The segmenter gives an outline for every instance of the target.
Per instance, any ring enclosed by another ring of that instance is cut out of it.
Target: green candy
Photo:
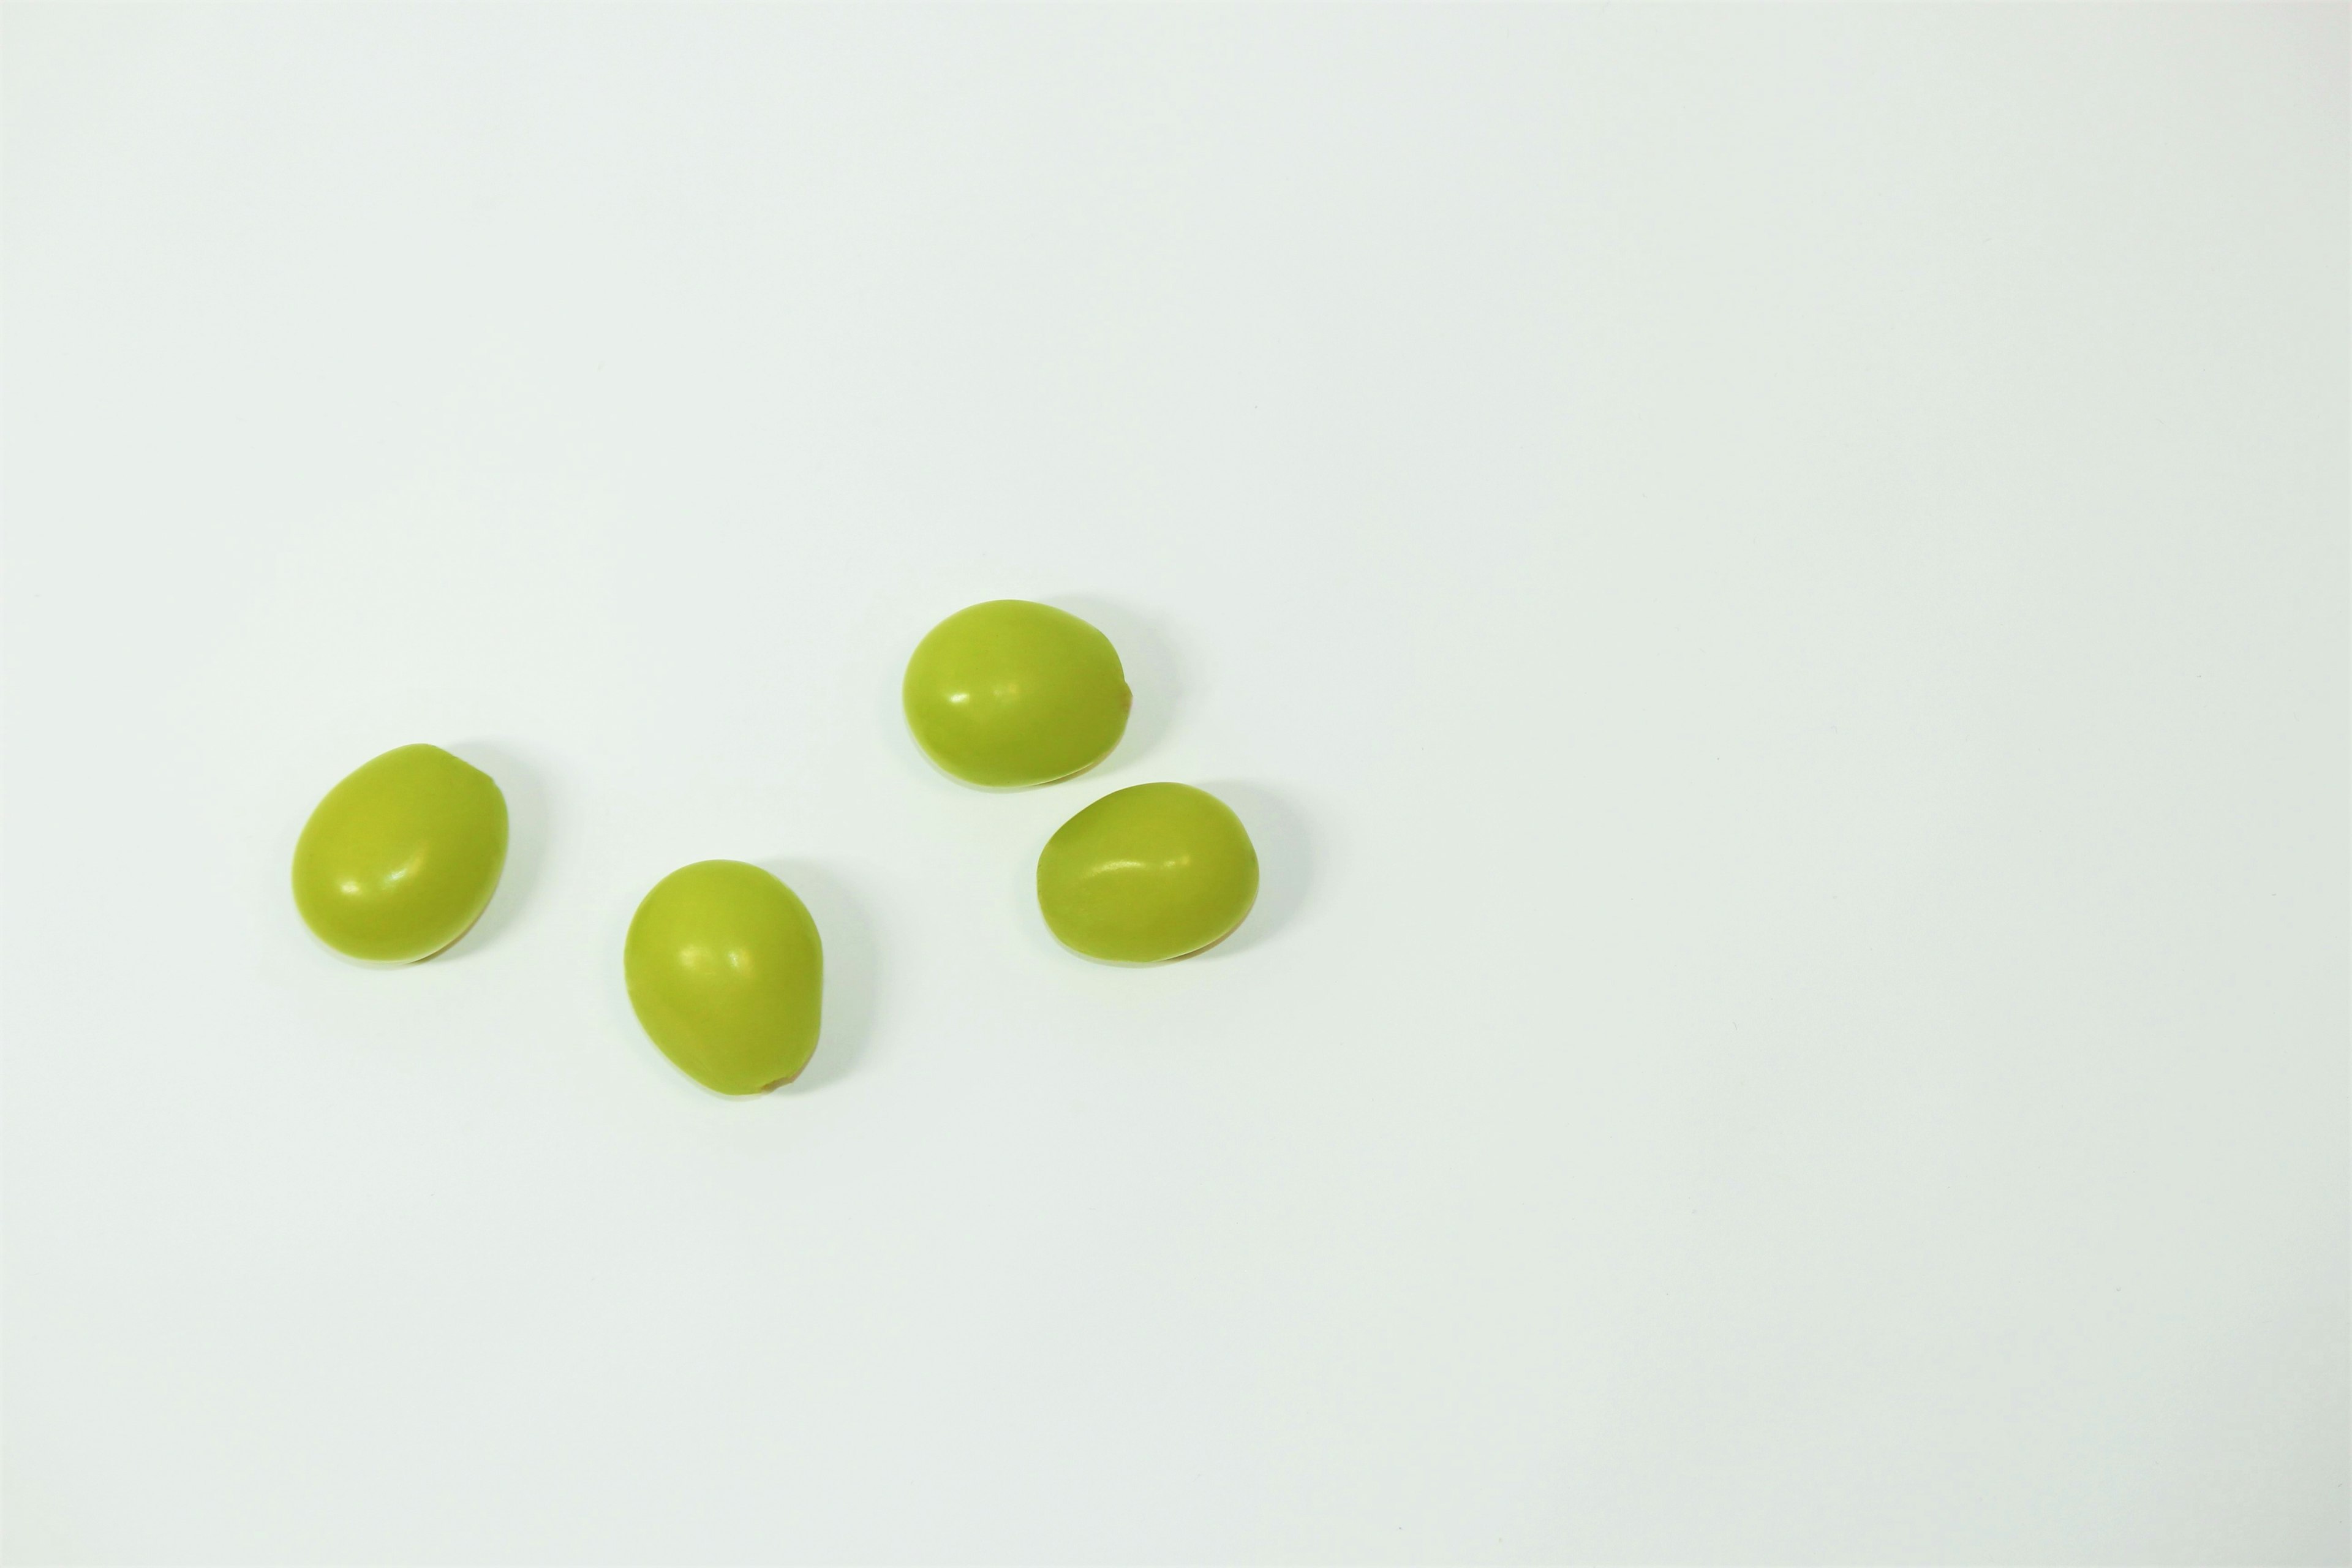
[[[944,771],[966,784],[994,788],[1027,787],[1066,777],[1097,763],[1115,747],[1127,724],[1132,698],[1117,652],[1105,635],[1079,617],[1046,605],[1021,600],[997,600],[969,606],[939,624],[919,642],[905,672],[901,697],[909,729],[927,755]]]
[[[412,744],[388,752],[362,764],[331,790],[313,811],[299,836],[292,862],[292,889],[298,911],[310,931],[336,952],[367,962],[408,963],[429,957],[458,940],[484,911],[498,885],[508,847],[509,818],[504,796],[491,777],[436,745]]]
[[[1132,786],[1104,796],[1073,816],[1049,839],[1038,860],[1036,880],[1038,901],[1047,926],[1063,944],[1089,958],[1129,963],[1156,963],[1192,953],[1223,939],[1239,925],[1254,904],[1259,883],[1258,857],[1236,814],[1215,796],[1183,784],[1160,783]]]
[[[823,983],[823,949],[815,923],[800,899],[774,874],[740,861],[716,859],[689,864],[663,878],[642,900],[630,924],[625,943],[625,973],[630,1003],[648,1037],[677,1068],[709,1089],[729,1095],[761,1094],[797,1077],[813,1056],[819,1036]]]

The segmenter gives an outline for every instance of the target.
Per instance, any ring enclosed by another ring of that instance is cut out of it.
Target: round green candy
[[[918,645],[905,672],[901,698],[908,725],[920,748],[944,771],[967,784],[995,788],[1023,787],[1062,779],[1095,764],[1112,751],[1127,725],[1132,698],[1116,649],[1102,633],[1079,617],[1047,605],[1021,600],[997,600],[969,606],[937,625]]]
[[[308,927],[332,949],[354,959],[403,963],[428,957],[457,941],[484,911],[498,884],[508,847],[509,817],[503,795],[490,776],[437,746],[413,743],[366,762],[332,788],[313,810],[298,840],[292,862],[292,889],[298,910]]]
[[[1143,964],[1181,957],[1213,944],[1235,929],[1250,910],[1258,889],[1259,869],[1255,847],[1236,814],[1213,795],[1187,784],[1160,783],[1132,786],[1104,796],[1076,815],[1051,837],[1040,856],[1036,874],[1038,902],[1048,927],[1063,944],[1089,958]]]
[[[625,943],[625,973],[630,1002],[646,1034],[676,1066],[709,1089],[732,1096],[761,1093],[796,1078],[813,1056],[819,1037],[823,981],[822,944],[814,921],[799,898],[772,872],[740,861],[716,859],[687,865],[660,880],[642,900],[630,924]]]

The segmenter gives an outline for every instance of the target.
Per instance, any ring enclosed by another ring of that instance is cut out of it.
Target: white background
[[[2340,1561],[2347,1552],[2347,10],[880,10],[12,7],[5,21],[5,1512],[14,1561],[1429,1560]],[[699,1092],[634,1026],[618,958],[635,900],[675,865],[717,855],[780,868],[819,918],[830,964],[825,1041],[800,1086],[747,1104]],[[296,921],[286,865],[311,804],[361,760],[424,739],[488,765],[513,805],[514,855],[489,916],[446,958],[394,973],[339,963]],[[1038,596],[1097,618],[1129,660],[1138,717],[1104,770],[1022,796],[961,791],[921,763],[895,708],[902,660],[934,619],[994,595]],[[1087,966],[1050,942],[1028,881],[1049,830],[1109,788],[1163,777],[1224,793],[1259,840],[1266,893],[1244,934],[1202,960],[1147,973]]]

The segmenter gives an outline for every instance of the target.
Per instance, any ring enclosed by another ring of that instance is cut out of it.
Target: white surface
[[[2347,32],[2345,9],[921,11],[11,7],[6,26],[5,1490],[14,1561],[1447,1560],[2326,1561],[2347,1552]],[[800,1089],[750,1104],[699,1093],[633,1026],[618,973],[625,919],[658,875],[708,855],[781,866],[820,918],[833,966],[826,1043]],[[314,799],[362,759],[425,738],[489,765],[515,807],[514,862],[490,916],[447,958],[394,974],[341,965],[296,923],[285,864]],[[1097,617],[1137,672],[1132,737],[1097,775],[1019,797],[960,792],[921,763],[895,711],[902,658],[938,616],[994,595],[1039,595]],[[1109,787],[1164,776],[1226,792],[1263,845],[1268,893],[1244,935],[1204,960],[1147,973],[1087,966],[1050,944],[1027,882],[1049,829]]]

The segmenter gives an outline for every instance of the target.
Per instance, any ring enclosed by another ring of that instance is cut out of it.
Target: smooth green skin
[[[815,923],[800,899],[772,873],[744,862],[720,859],[692,863],[663,878],[643,900],[628,929],[624,968],[631,1004],[646,1033],[677,1067],[708,1088],[729,1096],[761,1094],[797,1077],[814,1055],[820,1031],[823,977],[822,944]]]
[[[1049,839],[1037,862],[1038,902],[1049,929],[1065,945],[1085,956],[1115,963],[1150,963],[1184,956],[1222,940],[1240,924],[1254,904],[1259,883],[1258,857],[1236,814],[1215,796],[1184,784],[1162,783],[1131,786],[1103,797],[1076,815]]]
[[[905,672],[901,698],[908,725],[918,743],[939,767],[961,782],[991,789],[1025,787],[1065,778],[1093,765],[1109,753],[1124,732],[1132,700],[1117,652],[1108,638],[1085,620],[1050,606],[1022,600],[997,600],[969,606],[937,625],[918,645]]]
[[[368,761],[333,787],[313,810],[298,840],[292,862],[292,889],[298,910],[310,929],[332,949],[352,958],[380,963],[409,963],[428,957],[455,942],[479,918],[498,886],[508,847],[509,816],[503,795],[490,776],[437,746],[413,743]]]

